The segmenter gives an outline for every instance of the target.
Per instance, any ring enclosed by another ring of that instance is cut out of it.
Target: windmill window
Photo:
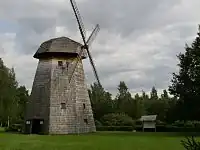
[[[61,103],[61,109],[66,109],[66,103]]]
[[[88,120],[86,119],[84,119],[84,121],[87,125],[88,124]]]
[[[31,122],[30,121],[26,121],[26,124],[31,124]]]
[[[43,124],[45,122],[41,121],[40,120],[40,124]]]
[[[86,107],[85,103],[83,103],[83,107],[85,110]]]
[[[66,66],[68,70],[69,64],[69,62],[66,62]]]
[[[58,66],[63,66],[63,61],[58,61]]]

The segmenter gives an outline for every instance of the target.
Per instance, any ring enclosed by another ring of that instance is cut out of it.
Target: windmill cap
[[[77,56],[77,55],[83,46],[83,45],[67,37],[57,37],[59,38],[54,38],[49,40],[42,43],[37,51],[34,55],[33,57],[39,59],[39,58],[52,57],[58,57]],[[85,50],[82,54],[82,57],[83,59],[87,57],[86,56]]]

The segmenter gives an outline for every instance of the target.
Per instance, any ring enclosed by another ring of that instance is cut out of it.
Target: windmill
[[[89,47],[100,29],[98,23],[87,40],[86,39],[86,32],[78,9],[74,0],[70,0],[74,12],[76,17],[83,42],[83,45],[67,37],[59,37],[48,40],[42,43],[35,54],[34,53],[34,58],[39,59],[37,69],[35,75],[31,93],[29,101],[26,105],[25,122],[25,133],[37,133],[60,134],[66,134],[95,132],[96,131],[91,104],[86,84],[85,83],[84,71],[82,61],[84,59],[88,56],[96,79],[98,84],[101,85],[95,66],[93,59],[89,50]]]

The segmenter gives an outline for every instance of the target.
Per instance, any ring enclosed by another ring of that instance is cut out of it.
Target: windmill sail
[[[99,33],[100,28],[99,24],[97,24],[94,30],[93,30],[86,43],[87,43],[87,44],[89,47],[97,35],[98,31]]]
[[[86,33],[82,19],[79,11],[75,1],[74,0],[70,0],[74,13],[76,17],[76,19],[78,23],[79,29],[82,37],[84,41],[84,45],[86,42],[85,41]]]
[[[74,69],[75,70],[79,60],[80,60],[80,57],[84,49],[86,49],[87,53],[89,57],[90,62],[92,66],[93,71],[95,75],[95,77],[99,85],[101,85],[100,82],[97,72],[95,65],[90,52],[89,49],[88,44],[92,44],[91,43],[94,39],[94,38],[99,30],[100,29],[98,23],[97,25],[93,31],[90,37],[89,36],[87,43],[85,37],[86,37],[85,34],[85,30],[80,14],[77,6],[74,0],[70,0],[75,16],[76,17],[79,28],[82,38],[84,45],[80,52],[80,54],[78,54],[78,60],[76,60],[76,64],[73,70],[74,73]],[[73,75],[73,72],[70,78],[70,82]]]
[[[81,49],[77,56],[77,60],[75,60],[75,64],[72,72],[69,78],[69,83],[70,83],[73,76],[73,74],[76,68],[79,61],[81,61],[81,58],[82,54],[86,48],[86,50],[90,60],[90,62],[92,66],[95,76],[96,79],[99,85],[100,85],[100,81],[95,67],[91,54],[90,54],[88,45],[84,46],[86,47],[81,48]],[[89,37],[87,41],[88,44],[90,45],[96,36],[99,30],[100,30],[99,25],[96,25],[95,29],[93,31]]]

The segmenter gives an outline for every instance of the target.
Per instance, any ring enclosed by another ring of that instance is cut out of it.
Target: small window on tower
[[[85,103],[83,103],[83,107],[85,110],[86,107]]]
[[[88,124],[88,120],[86,119],[84,119],[84,121],[87,125]]]
[[[67,70],[69,67],[69,62],[67,60],[66,64]]]
[[[63,66],[63,61],[58,61],[58,66]]]
[[[66,103],[61,103],[61,109],[66,109]]]

